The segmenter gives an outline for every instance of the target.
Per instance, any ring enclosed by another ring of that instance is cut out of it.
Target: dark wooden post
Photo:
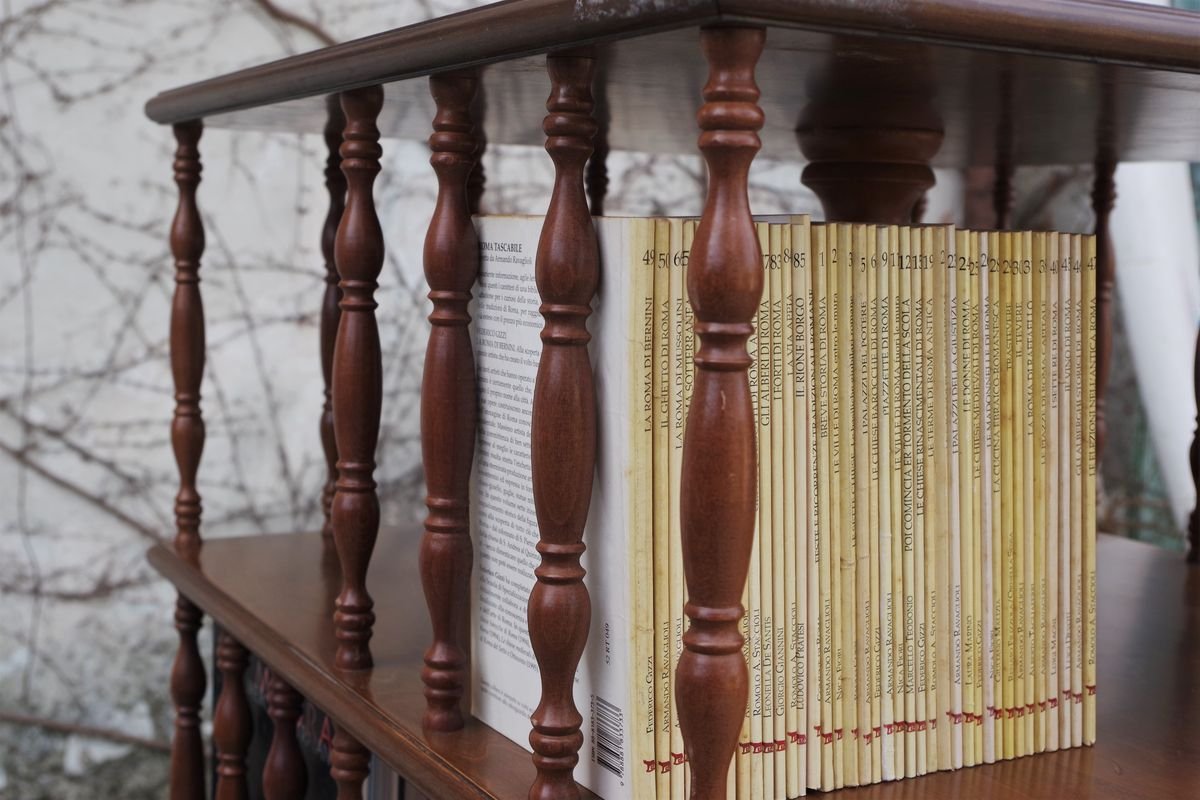
[[[1097,255],[1097,306],[1096,417],[1096,458],[1100,458],[1103,452],[1107,434],[1105,398],[1112,350],[1112,305],[1115,280],[1115,256],[1110,229],[1110,218],[1116,195],[1114,177],[1116,161],[1112,159],[1101,159],[1096,162],[1092,199],[1095,218],[1095,228]]]
[[[307,787],[307,772],[296,734],[297,721],[301,715],[303,699],[281,676],[273,672],[269,676],[266,696],[268,713],[274,725],[271,744],[264,764],[262,777],[263,793],[266,800],[291,800],[304,797]]]
[[[252,723],[244,685],[244,676],[248,662],[248,651],[229,634],[223,632],[219,638],[216,656],[216,666],[222,676],[222,688],[214,711],[213,737],[216,748],[217,766],[216,800],[245,800],[249,797],[246,773],[246,755],[252,732]]]
[[[597,119],[598,125],[597,133],[594,138],[594,147],[586,169],[586,188],[591,216],[603,216],[609,182],[607,164],[609,152],[608,135],[609,113],[605,95],[605,78],[600,76],[600,112]]]
[[[335,725],[335,729],[331,747],[331,775],[337,786],[337,800],[362,800],[363,792],[363,784],[369,774],[370,762],[370,753],[355,738],[339,725]]]
[[[746,705],[748,679],[739,626],[744,610],[740,600],[746,581],[753,536],[757,485],[756,436],[747,376],[750,359],[745,348],[762,294],[761,255],[748,204],[748,170],[761,144],[757,133],[764,121],[753,71],[765,43],[765,31],[757,28],[712,28],[701,31],[702,48],[710,69],[698,117],[699,145],[709,171],[707,199],[691,252],[687,291],[694,310],[694,328],[699,344],[695,357],[694,392],[687,418],[681,477],[682,548],[688,601],[685,610],[689,623],[675,677],[676,705],[691,773],[691,797],[697,800],[724,800],[728,771]]]
[[[334,537],[342,571],[342,588],[335,605],[336,667],[347,670],[367,669],[373,666],[369,646],[374,621],[373,602],[366,588],[366,575],[381,519],[374,472],[382,399],[382,363],[374,296],[384,257],[382,233],[374,204],[373,186],[382,153],[376,121],[384,100],[381,86],[370,86],[341,93],[341,103],[346,122],[340,153],[348,188],[345,209],[336,234],[335,261],[340,277],[342,313],[336,337],[332,378],[334,429],[338,456],[336,490],[332,505]]]
[[[1014,196],[1012,181],[1012,167],[1007,161],[1000,161],[994,169],[993,194],[994,227],[1000,230],[1007,230],[1011,224],[1011,215]]]
[[[329,196],[329,206],[322,232],[321,247],[325,262],[324,291],[320,320],[320,353],[324,385],[324,398],[319,427],[320,437],[326,462],[326,480],[322,494],[322,506],[324,517],[322,533],[328,543],[332,545],[333,531],[331,511],[337,476],[337,452],[334,430],[332,396],[332,375],[335,343],[340,317],[340,303],[339,277],[334,254],[337,231],[345,208],[346,181],[341,169],[340,149],[345,122],[338,95],[331,95],[327,100],[327,122],[324,133],[328,153],[324,173],[325,183]]]
[[[469,109],[478,84],[476,72],[458,72],[431,76],[430,85],[437,109],[430,141],[432,163],[440,186],[424,247],[425,273],[433,306],[422,381],[421,440],[427,487],[427,515],[420,553],[421,576],[432,625],[432,641],[424,656],[423,678],[427,703],[423,724],[436,731],[455,731],[465,724],[460,705],[466,683],[471,569],[473,558],[469,519],[470,478],[476,433],[477,403],[474,360],[469,330],[468,305],[479,268],[479,245],[470,216],[467,187],[479,150]]]
[[[174,125],[174,133],[177,143],[173,168],[180,198],[170,232],[170,246],[175,264],[175,288],[170,321],[170,357],[175,393],[175,406],[170,435],[181,481],[175,502],[176,532],[173,546],[178,555],[196,564],[200,550],[201,499],[196,487],[196,477],[205,439],[205,429],[200,406],[200,390],[205,360],[205,329],[198,268],[206,240],[195,197],[202,169],[198,148],[203,123],[196,121]],[[201,800],[206,797],[204,748],[200,728],[200,710],[206,687],[206,678],[197,640],[203,612],[189,600],[179,593],[173,620],[180,638],[171,673],[170,691],[175,710],[175,726],[171,752],[170,791],[171,800]]]
[[[528,796],[533,800],[559,800],[580,796],[571,775],[582,743],[581,718],[572,696],[573,678],[587,638],[591,609],[580,560],[585,548],[582,538],[590,501],[595,461],[596,412],[593,376],[587,349],[590,338],[586,325],[599,277],[598,246],[584,191],[583,174],[596,129],[591,91],[594,60],[584,54],[559,54],[546,58],[551,87],[544,124],[547,150],[556,168],[555,182],[536,257],[536,280],[543,314],[542,349],[533,397],[531,462],[534,500],[540,535],[537,548],[542,557],[528,604],[528,630],[541,675],[541,700],[533,714],[530,741],[538,774]]]

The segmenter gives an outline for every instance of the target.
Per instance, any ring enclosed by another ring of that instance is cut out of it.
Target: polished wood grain
[[[314,704],[345,724],[349,732],[432,800],[523,797],[535,774],[525,750],[473,719],[454,735],[421,731],[425,699],[419,673],[429,632],[413,553],[422,533],[415,527],[385,530],[376,557],[391,569],[373,571],[368,581],[381,618],[398,622],[381,626],[373,643],[375,670],[349,673],[336,669],[333,628],[324,599],[340,587],[337,564],[323,564],[320,532],[210,540],[194,564],[161,545],[150,550],[151,563]],[[1200,738],[1194,735],[1200,704],[1194,677],[1200,673],[1200,571],[1184,565],[1175,553],[1102,534],[1098,542],[1098,616],[1099,734],[1096,746],[855,790],[871,800],[957,800],[986,797],[1031,800],[1160,800],[1192,797],[1200,780]],[[295,593],[298,584],[312,591]]]
[[[479,270],[479,245],[469,212],[468,181],[480,152],[470,109],[478,86],[475,72],[442,73],[429,80],[438,109],[430,139],[431,163],[438,180],[438,196],[424,244],[424,267],[432,308],[421,390],[421,440],[427,490],[425,529],[420,551],[421,575],[433,633],[422,671],[428,705],[424,723],[432,730],[455,731],[464,725],[462,701],[468,678],[470,581],[473,559],[469,516],[470,482],[476,434],[477,396],[468,307]]]
[[[1116,165],[1114,161],[1101,159],[1096,162],[1092,198],[1093,209],[1095,214],[1097,303],[1096,384],[1095,413],[1097,459],[1102,455],[1107,436],[1106,406],[1105,399],[1111,360],[1113,335],[1113,308],[1115,276],[1116,272],[1115,254],[1110,227],[1110,218],[1116,196],[1114,177]]]
[[[337,786],[337,800],[362,800],[364,783],[369,774],[370,752],[342,726],[335,722],[335,730],[331,746],[330,761],[330,773]]]
[[[338,456],[336,490],[332,505],[334,537],[344,579],[334,612],[339,666],[350,671],[372,667],[369,643],[375,618],[372,600],[366,587],[366,575],[381,519],[374,472],[382,399],[382,361],[374,296],[384,257],[383,238],[373,199],[373,186],[382,153],[376,121],[383,102],[383,92],[378,86],[344,92],[340,101],[346,121],[340,153],[347,184],[346,206],[335,236],[335,260],[340,277],[342,313],[336,336],[332,388],[335,439]]]
[[[756,505],[757,470],[756,437],[747,373],[751,361],[745,348],[763,291],[761,255],[751,217],[747,193],[748,170],[760,144],[757,131],[764,125],[754,67],[764,46],[765,31],[754,28],[715,28],[703,30],[700,43],[710,68],[697,121],[700,128],[699,145],[708,169],[708,194],[691,251],[687,282],[698,343],[693,397],[687,415],[681,478],[682,549],[688,600],[684,609],[689,622],[674,679],[676,705],[691,773],[692,800],[719,800],[725,797],[726,778],[747,701],[747,672],[739,626],[744,610],[740,602],[749,567]]]
[[[263,768],[262,783],[264,800],[292,800],[305,797],[308,781],[306,767],[296,734],[297,722],[302,713],[303,697],[278,674],[270,672],[266,691],[267,711],[273,723],[272,739]]]
[[[176,148],[173,169],[179,195],[177,208],[170,230],[170,246],[175,266],[175,285],[170,324],[170,358],[175,394],[175,407],[171,427],[171,439],[180,480],[174,506],[176,527],[173,547],[181,558],[195,561],[201,548],[200,524],[202,508],[195,482],[206,436],[200,403],[200,391],[205,359],[205,323],[200,289],[199,266],[205,243],[203,226],[195,199],[202,169],[198,146],[202,131],[201,122],[187,122],[174,125]],[[174,800],[201,800],[205,794],[205,767],[200,715],[207,680],[197,641],[203,613],[181,593],[176,600],[174,622],[180,640],[171,671],[170,692],[176,713],[171,753],[170,796]]]
[[[252,732],[252,722],[244,682],[249,656],[248,650],[228,633],[223,631],[218,638],[216,654],[216,668],[221,672],[221,691],[214,710],[213,721],[213,738],[216,755],[216,786],[214,795],[217,800],[247,800],[249,793],[246,765],[246,756]]]
[[[372,569],[367,580],[382,621],[371,644],[375,663],[373,670],[349,672],[337,669],[334,624],[328,613],[328,598],[339,591],[342,576],[336,560],[325,559],[320,532],[210,540],[196,565],[190,563],[163,547],[153,549],[150,562],[218,619],[229,632],[260,656],[280,677],[406,778],[406,782],[433,800],[524,797],[536,774],[527,750],[469,716],[463,729],[449,735],[422,729],[426,705],[420,672],[431,631],[423,600],[417,559],[413,558],[423,533],[416,522],[404,528],[384,528],[375,558],[389,569]],[[417,520],[414,509],[399,516]]]
[[[333,544],[332,508],[337,476],[337,450],[334,431],[332,395],[332,372],[337,331],[341,314],[339,305],[341,298],[335,255],[336,234],[345,208],[346,181],[341,169],[340,149],[345,121],[338,96],[332,95],[327,98],[327,120],[324,136],[328,154],[324,171],[325,184],[329,197],[329,206],[322,230],[321,248],[325,263],[323,300],[321,308],[319,332],[321,365],[324,384],[324,397],[319,426],[319,433],[326,464],[326,479],[322,493],[322,506],[324,517],[323,534]]]
[[[542,346],[532,401],[531,464],[534,502],[540,538],[536,547],[541,557],[528,604],[528,632],[541,677],[541,700],[531,716],[530,742],[538,775],[527,793],[531,800],[569,800],[580,796],[572,775],[582,743],[581,718],[573,699],[574,678],[587,638],[592,608],[580,560],[585,548],[583,534],[591,497],[596,455],[596,404],[592,370],[587,348],[590,337],[586,324],[599,280],[599,252],[584,187],[584,172],[597,128],[593,113],[592,81],[595,61],[585,53],[547,56],[550,91],[544,120],[545,146],[555,167],[554,184],[535,259],[535,276],[543,319]],[[592,535],[612,535],[603,530]]]
[[[766,157],[795,158],[794,134],[801,112],[813,98],[828,95],[830,57],[903,74],[918,51],[932,81],[927,94],[946,136],[933,163],[937,166],[994,165],[1006,113],[1012,164],[1090,164],[1103,143],[1117,160],[1200,160],[1200,14],[1142,5],[1071,0],[998,0],[867,3],[832,3],[821,0],[748,1],[680,0],[635,4],[625,0],[599,0],[578,6],[571,0],[521,0],[480,8],[165,93],[147,105],[151,117],[163,123],[204,114],[212,126],[320,131],[325,120],[322,96],[347,86],[387,81],[388,104],[380,124],[387,136],[424,140],[434,109],[422,82],[405,79],[466,65],[485,64],[483,87],[490,99],[487,122],[489,140],[498,144],[540,144],[539,109],[543,101],[540,51],[594,41],[610,125],[609,148],[675,154],[690,149],[690,124],[705,65],[694,47],[695,27],[728,18],[774,26],[757,73],[768,122],[761,133]],[[1096,113],[1107,97],[1118,99],[1122,114],[1106,129]],[[998,91],[1006,79],[1011,85],[1010,103]]]

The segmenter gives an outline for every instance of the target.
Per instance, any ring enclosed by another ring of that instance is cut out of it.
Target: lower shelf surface
[[[524,798],[535,773],[528,752],[474,719],[455,734],[427,734],[420,728],[424,705],[419,669],[430,629],[417,566],[419,530],[381,530],[368,581],[377,617],[372,647],[376,668],[360,674],[339,673],[333,666],[334,644],[331,609],[341,581],[335,555],[318,534],[285,534],[211,540],[205,544],[197,567],[180,559],[167,547],[157,546],[148,553],[154,567],[307,697],[430,798]],[[1181,555],[1109,536],[1099,537],[1098,742],[1095,746],[846,791],[859,798],[932,800],[987,797],[1063,800],[1110,798],[1160,800],[1200,797],[1200,568],[1187,568]]]

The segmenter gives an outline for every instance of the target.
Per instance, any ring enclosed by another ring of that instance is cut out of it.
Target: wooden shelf
[[[417,530],[386,530],[381,533],[369,581],[379,620],[371,646],[377,663],[372,672],[347,678],[333,670],[333,635],[330,610],[340,578],[318,534],[291,534],[212,540],[204,545],[198,569],[159,545],[148,553],[152,565],[320,708],[344,724],[359,740],[432,798],[518,798],[526,796],[535,771],[525,750],[473,719],[461,733],[426,736],[419,725],[424,706],[419,671],[428,635],[428,621],[415,561]],[[1177,554],[1106,535],[1099,538],[1099,741],[1096,746],[855,790],[853,796],[885,800],[1014,796],[1031,800],[1169,798],[1193,797],[1200,784],[1200,744],[1195,722],[1200,716],[1200,571],[1188,568]]]
[[[386,137],[426,139],[434,110],[425,81],[410,79],[449,69],[486,63],[481,89],[487,100],[483,124],[491,143],[541,146],[546,84],[543,53],[552,49],[595,45],[599,61],[596,93],[610,148],[661,153],[695,153],[695,115],[706,70],[698,46],[697,26],[721,22],[740,22],[770,27],[757,75],[767,122],[762,132],[765,156],[793,160],[799,158],[794,129],[811,122],[814,107],[825,124],[832,120],[825,98],[857,98],[865,90],[897,102],[872,123],[894,128],[943,127],[946,137],[932,163],[939,166],[990,165],[1003,157],[1011,164],[1090,163],[1102,151],[1119,160],[1200,161],[1200,14],[1127,3],[1068,0],[904,0],[887,3],[830,3],[817,0],[675,0],[645,4],[619,0],[510,0],[285,59],[165,92],[147,103],[147,115],[161,123],[204,117],[208,126],[319,132],[327,122],[324,95],[356,86],[387,84],[380,129]]]

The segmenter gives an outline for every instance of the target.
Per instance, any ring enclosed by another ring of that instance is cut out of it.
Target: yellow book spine
[[[1001,591],[1004,607],[1002,623],[1003,681],[1003,757],[1010,760],[1016,756],[1016,738],[1015,707],[1018,694],[1016,652],[1016,542],[1018,530],[1015,502],[1020,483],[1016,432],[1015,406],[1017,399],[1016,352],[1016,306],[1019,301],[1019,283],[1013,279],[1011,233],[1001,232],[1000,238],[1002,298],[1001,321],[1001,387],[1002,551]]]
[[[897,461],[893,425],[895,396],[894,391],[894,315],[895,299],[893,294],[891,244],[888,226],[879,226],[876,230],[876,250],[873,265],[877,284],[878,326],[878,415],[879,465],[878,494],[879,566],[881,633],[879,661],[881,686],[880,720],[881,764],[882,781],[896,780],[896,749],[895,708],[897,667],[895,658],[896,638],[895,609],[896,597],[893,584],[893,550],[896,537],[893,526],[893,466]]]
[[[907,674],[906,621],[907,608],[904,575],[904,472],[906,468],[902,451],[905,404],[904,389],[911,391],[911,374],[904,384],[901,339],[904,326],[908,326],[911,337],[911,310],[905,310],[909,319],[902,319],[902,293],[908,291],[908,274],[903,263],[903,253],[907,251],[907,232],[899,226],[893,225],[887,227],[888,247],[888,277],[890,292],[890,312],[892,333],[888,344],[891,361],[891,405],[890,409],[891,443],[891,497],[892,551],[893,659],[894,675],[893,684],[894,704],[893,709],[894,735],[892,739],[895,779],[906,777],[907,751]]]
[[[1059,366],[1060,394],[1059,449],[1059,553],[1060,569],[1058,606],[1060,630],[1059,651],[1059,748],[1064,749],[1072,747],[1072,719],[1071,666],[1073,639],[1071,554],[1073,447],[1074,416],[1077,399],[1075,391],[1074,344],[1071,256],[1071,237],[1067,234],[1059,234],[1059,292],[1060,314],[1059,321],[1061,350]]]
[[[772,730],[763,742],[773,765],[772,797],[776,800],[786,800],[786,718],[787,698],[785,673],[788,660],[785,644],[789,625],[785,584],[785,485],[785,430],[783,273],[784,269],[783,253],[785,232],[790,237],[790,226],[773,222],[770,226],[771,257],[768,266],[770,290],[771,378],[769,399],[771,410],[770,421],[766,431],[771,440],[771,476],[772,557],[771,561],[773,629],[772,642]]]
[[[1083,359],[1085,332],[1083,326],[1082,236],[1073,233],[1071,240],[1073,359],[1074,402],[1072,408],[1072,519],[1071,542],[1072,616],[1072,745],[1077,747],[1083,744],[1083,653],[1084,647],[1083,624],[1083,561],[1082,548],[1085,498],[1083,489],[1086,466],[1083,458],[1084,425],[1085,379],[1086,365]]]
[[[928,268],[928,254],[922,228],[913,228],[911,232],[913,259],[914,358],[915,362],[914,401],[914,555],[916,636],[915,667],[917,775],[928,773],[930,752],[928,730],[928,679],[930,640],[928,633],[928,616],[930,584],[927,574],[927,534],[932,532],[932,524],[928,525],[933,481],[930,440],[933,427],[931,399],[929,300],[932,292]]]
[[[911,229],[903,227],[899,230],[901,266],[899,315],[898,319],[899,335],[900,404],[902,484],[900,499],[903,570],[903,619],[904,743],[904,777],[916,777],[918,752],[917,740],[916,648],[917,634],[915,566],[915,479],[918,442],[915,431],[916,410],[915,395],[919,379],[916,373],[917,360],[915,351],[918,329],[915,320],[914,288],[920,288],[919,272],[913,268]]]
[[[1046,638],[1046,661],[1047,673],[1045,721],[1047,751],[1057,751],[1060,746],[1059,707],[1059,674],[1061,634],[1058,599],[1060,595],[1059,522],[1060,488],[1059,465],[1061,454],[1059,417],[1060,413],[1061,325],[1061,309],[1059,283],[1059,233],[1049,233],[1046,239],[1046,264],[1045,289],[1048,299],[1048,314],[1046,322],[1047,380],[1046,396],[1047,410],[1045,483],[1046,487],[1045,569],[1047,578],[1045,609],[1047,623]]]
[[[672,724],[670,568],[670,340],[670,225],[667,219],[655,219],[654,224],[654,248],[650,255],[654,264],[655,297],[654,320],[654,470],[653,474],[654,510],[653,549],[654,556],[656,701],[655,746],[657,794],[659,798],[670,798],[670,736]]]
[[[979,348],[980,334],[977,311],[972,298],[972,280],[977,271],[977,256],[972,246],[971,232],[959,230],[955,235],[955,261],[953,275],[955,294],[953,307],[957,309],[957,327],[954,333],[958,348],[952,359],[957,361],[957,383],[954,396],[957,409],[957,430],[952,434],[951,448],[957,445],[959,550],[952,562],[957,564],[959,587],[959,609],[956,651],[958,659],[951,713],[955,715],[954,766],[958,768],[978,764],[973,735],[974,718],[978,712],[974,695],[976,685],[974,663],[977,657],[973,634],[978,612],[974,602],[975,566],[979,553],[976,545],[975,524],[976,471],[979,465],[974,433],[976,429],[975,386],[975,351]]]
[[[880,385],[880,317],[878,267],[878,232],[874,226],[864,228],[865,257],[863,277],[867,282],[867,304],[868,324],[867,339],[866,412],[868,445],[870,458],[868,497],[869,515],[866,536],[869,546],[869,572],[868,611],[870,623],[867,646],[869,660],[866,672],[869,684],[870,728],[866,738],[869,746],[870,783],[882,781],[882,661],[883,617],[881,575],[882,546],[881,542],[880,469],[881,398]]]
[[[857,640],[856,585],[857,547],[857,507],[855,461],[855,394],[854,385],[855,311],[853,293],[853,275],[854,255],[852,243],[852,227],[848,224],[837,224],[839,302],[838,335],[840,348],[839,359],[839,413],[836,418],[840,429],[840,519],[839,523],[841,551],[838,562],[840,566],[841,642],[840,698],[842,721],[838,727],[841,732],[843,786],[858,786],[857,731],[858,710],[857,699]]]
[[[873,626],[870,579],[871,538],[873,530],[870,523],[871,474],[870,419],[874,409],[869,403],[869,313],[868,298],[866,225],[856,224],[851,227],[851,257],[848,266],[852,288],[853,320],[852,373],[853,414],[847,421],[853,432],[855,515],[854,547],[855,672],[852,678],[856,703],[855,724],[850,734],[856,751],[858,785],[871,784],[871,699],[872,651],[870,643]]]
[[[927,360],[931,363],[932,381],[930,385],[933,431],[927,438],[932,450],[932,482],[928,496],[932,501],[932,521],[926,554],[926,565],[929,585],[927,618],[928,638],[931,650],[928,659],[927,697],[929,728],[929,771],[952,769],[951,721],[948,717],[951,683],[948,676],[950,661],[950,638],[949,631],[951,591],[949,561],[952,520],[950,516],[952,479],[949,470],[950,438],[949,398],[950,384],[949,372],[947,263],[951,239],[944,225],[924,229],[929,238],[927,271],[932,284],[932,298],[928,303],[932,347]]]
[[[935,281],[940,299],[935,330],[940,345],[936,348],[942,382],[938,385],[939,427],[945,437],[938,450],[940,479],[938,485],[941,522],[938,527],[937,566],[939,577],[938,637],[936,675],[938,705],[936,719],[939,770],[950,770],[961,766],[962,731],[961,704],[961,577],[959,570],[961,545],[959,479],[959,459],[960,455],[958,394],[959,374],[958,346],[960,315],[958,304],[955,231],[951,225],[935,228],[937,257],[933,264]]]
[[[1038,502],[1034,492],[1034,411],[1033,378],[1035,360],[1032,348],[1034,319],[1031,264],[1032,234],[1028,230],[1013,236],[1019,240],[1019,257],[1021,289],[1021,320],[1020,334],[1023,340],[1021,351],[1022,402],[1020,408],[1022,443],[1022,548],[1020,588],[1021,610],[1021,639],[1023,670],[1023,695],[1018,700],[1021,710],[1021,755],[1034,753],[1034,717],[1036,686],[1036,669],[1033,658],[1035,629],[1034,592],[1034,505]]]
[[[971,435],[974,450],[972,470],[972,512],[970,533],[975,552],[970,567],[973,584],[974,625],[970,631],[975,651],[971,666],[975,682],[972,727],[975,764],[986,763],[986,752],[991,752],[994,762],[994,724],[988,713],[994,704],[991,664],[991,548],[989,416],[990,412],[985,377],[988,329],[986,312],[988,271],[987,236],[973,231],[969,240],[970,304],[973,331],[978,325],[978,333],[966,345],[970,355],[972,376],[971,401],[974,419]]]
[[[1024,697],[1027,678],[1027,665],[1024,645],[1026,633],[1025,597],[1026,591],[1024,562],[1026,556],[1025,511],[1030,505],[1025,489],[1025,469],[1024,446],[1027,417],[1025,382],[1026,366],[1025,336],[1026,324],[1024,286],[1022,271],[1022,241],[1020,232],[1008,233],[1010,240],[1010,277],[1012,284],[1012,330],[1013,362],[1011,391],[1012,397],[1013,498],[1011,507],[1013,512],[1013,551],[1015,555],[1012,567],[1011,598],[1013,623],[1011,645],[1013,649],[1014,691],[1012,704],[1014,757],[1025,755]]]
[[[1001,266],[1000,233],[990,231],[987,236],[988,255],[989,327],[990,336],[988,358],[989,377],[986,387],[989,404],[990,493],[991,569],[985,580],[991,580],[992,644],[993,705],[990,710],[994,725],[994,741],[993,760],[1004,759],[1005,701],[1004,691],[1005,657],[1004,637],[1009,625],[1005,620],[1004,574],[1005,552],[1004,510],[1001,498],[1006,496],[1004,477],[1006,470],[1011,474],[1011,467],[1006,467],[1002,403],[1005,392],[1004,352],[1012,353],[1004,339],[1005,281]]]
[[[1032,411],[1034,448],[1033,461],[1034,524],[1033,529],[1033,583],[1032,588],[1033,610],[1033,657],[1035,684],[1033,715],[1033,752],[1040,753],[1046,750],[1045,718],[1047,673],[1046,668],[1046,594],[1048,586],[1046,576],[1046,534],[1048,502],[1046,471],[1049,453],[1047,383],[1049,357],[1047,335],[1049,312],[1049,297],[1046,290],[1047,280],[1046,234],[1038,232],[1032,235],[1033,330],[1032,335],[1033,393],[1034,405]]]
[[[763,290],[756,317],[756,340],[757,396],[756,427],[758,470],[758,520],[757,535],[758,601],[755,612],[759,622],[755,668],[757,672],[758,695],[752,718],[753,733],[752,786],[754,797],[770,800],[773,786],[773,762],[763,746],[773,732],[773,706],[772,655],[773,619],[771,557],[772,549],[771,490],[771,441],[767,429],[771,417],[770,398],[770,319],[768,266],[770,257],[769,224],[764,222],[756,222],[764,273]]]
[[[1084,640],[1083,671],[1083,745],[1093,745],[1096,740],[1097,625],[1096,503],[1097,455],[1096,401],[1097,397],[1097,334],[1098,330],[1097,305],[1097,247],[1095,235],[1083,236],[1083,319],[1085,359],[1083,412],[1086,429],[1083,440],[1086,462],[1084,478],[1083,519]]]
[[[819,626],[820,678],[819,682],[820,726],[816,731],[820,747],[820,790],[831,791],[835,788],[834,755],[835,726],[834,722],[833,619],[833,552],[832,533],[835,514],[831,498],[837,491],[833,480],[831,435],[834,394],[832,383],[832,352],[836,337],[831,335],[832,318],[829,287],[831,274],[829,237],[831,225],[813,225],[812,252],[817,261],[814,336],[816,342],[817,398],[815,405],[818,435],[818,456],[817,535],[815,539],[815,559],[819,568]]]

